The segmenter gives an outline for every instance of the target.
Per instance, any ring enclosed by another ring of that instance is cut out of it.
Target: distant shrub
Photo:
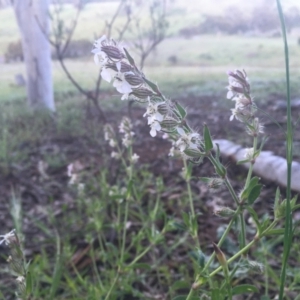
[[[23,61],[24,59],[22,47],[21,41],[19,39],[17,42],[13,42],[9,43],[6,51],[4,55],[5,57],[5,62],[8,63],[16,61]]]
[[[262,34],[265,36],[276,37],[280,31],[280,25],[278,21],[278,15],[275,6],[271,5],[267,2],[264,2],[257,6],[255,6],[250,14],[245,15],[243,11],[234,6],[228,7],[222,15],[208,15],[204,16],[204,20],[200,23],[198,25],[184,28],[180,31],[180,34],[188,37],[201,34],[222,33],[228,34],[251,33],[255,32],[257,35]],[[285,14],[287,29],[289,31],[296,27],[300,27],[300,10],[296,7],[291,7]]]
[[[91,50],[91,43],[89,40],[81,39],[79,40],[70,41],[70,42],[65,52],[64,53],[63,58],[75,58],[84,57],[89,55]],[[20,40],[18,41],[9,43],[9,44],[6,51],[4,55],[6,64],[7,63],[19,61],[24,61],[24,57],[22,47],[21,41]],[[55,50],[53,48],[52,53],[52,59],[57,59],[57,55]]]
[[[84,57],[89,55],[91,51],[91,43],[89,40],[83,39],[79,39],[81,40],[76,40],[70,41],[70,42],[66,50],[63,55],[63,58],[75,58]],[[52,59],[57,59],[57,55],[55,51],[53,51]]]

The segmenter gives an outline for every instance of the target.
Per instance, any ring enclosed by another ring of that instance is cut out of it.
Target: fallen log
[[[281,186],[286,187],[287,185],[287,162],[285,158],[278,156],[274,155],[272,151],[262,151],[256,159],[255,163],[253,167],[253,172],[257,175],[266,180],[275,182]],[[230,141],[223,139],[217,139],[219,140],[214,140],[215,148],[217,143],[220,149],[221,155],[229,158],[236,162],[240,160],[244,160],[247,149]],[[292,171],[291,188],[293,191],[300,192],[300,163],[293,161],[292,164]],[[251,163],[245,163],[241,165],[248,169]]]

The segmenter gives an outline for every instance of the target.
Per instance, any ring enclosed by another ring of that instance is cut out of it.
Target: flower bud
[[[203,153],[197,148],[187,148],[183,151],[184,153],[185,154],[190,157],[196,158],[200,157],[204,155],[204,153]]]
[[[211,189],[217,189],[222,186],[224,182],[223,179],[219,178],[211,178],[206,182],[208,183],[208,187]]]
[[[11,270],[17,274],[23,274],[24,270],[23,261],[23,257],[17,257],[13,254],[8,257],[7,261],[10,265]]]
[[[170,117],[166,117],[166,118],[162,120],[160,124],[162,128],[168,130],[168,131],[172,131],[175,130],[175,129],[178,125],[178,121],[175,119]],[[161,111],[160,113],[162,114]]]
[[[145,99],[153,95],[153,92],[150,90],[146,88],[141,87],[136,89],[131,89],[133,90],[131,94],[136,97],[141,99]]]
[[[26,280],[24,276],[20,276],[16,278],[16,280],[18,284],[18,294],[23,298],[26,294]]]
[[[214,214],[220,217],[227,218],[233,217],[235,215],[235,211],[227,207],[221,207],[221,208],[215,211],[214,210]]]
[[[216,256],[219,262],[222,267],[227,267],[227,261],[225,255],[218,246],[217,244],[213,243],[214,250],[216,254]]]
[[[262,273],[260,274],[264,273],[264,265],[258,262],[254,261],[247,261],[247,265],[249,269],[257,273]]]
[[[259,118],[254,118],[252,123],[248,124],[247,125],[246,130],[249,135],[253,136],[257,136],[262,133],[264,133],[264,126],[259,122]]]
[[[133,70],[132,66],[127,63],[126,63],[122,61],[121,62],[121,67],[120,72],[123,73],[129,72]],[[115,63],[109,63],[105,64],[105,67],[113,70],[116,72],[118,72],[119,71]]]
[[[143,81],[140,76],[133,74],[125,74],[125,80],[132,86],[139,86],[143,84]]]
[[[243,94],[245,93],[250,94],[250,85],[248,81],[247,75],[245,71],[236,70],[235,72],[231,71],[230,71],[227,73],[229,77],[229,82],[230,84],[229,89],[235,92]]]
[[[115,60],[120,60],[124,58],[125,58],[125,56],[120,50],[120,49],[114,46],[108,45],[104,45],[106,46],[102,46],[101,49],[110,59]]]
[[[168,111],[168,106],[164,103],[162,103],[157,106],[157,110],[161,115],[165,115],[167,114],[169,110]]]

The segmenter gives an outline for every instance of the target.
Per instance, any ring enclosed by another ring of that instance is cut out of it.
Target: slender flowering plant
[[[260,220],[252,205],[260,194],[262,186],[259,182],[259,178],[252,176],[253,167],[264,143],[263,138],[259,147],[259,138],[263,133],[263,127],[257,115],[257,107],[253,99],[250,82],[245,71],[237,70],[228,72],[227,98],[235,102],[230,120],[236,119],[244,124],[248,134],[253,137],[253,145],[246,151],[244,160],[239,161],[239,163],[249,163],[250,166],[244,187],[239,194],[235,192],[227,175],[226,167],[221,163],[219,146],[213,142],[208,128],[205,124],[202,134],[192,129],[186,121],[187,112],[180,104],[172,101],[164,96],[157,85],[148,79],[136,65],[134,60],[122,45],[104,36],[95,42],[93,51],[95,63],[99,65],[102,78],[109,82],[113,81],[113,86],[122,94],[121,100],[129,99],[143,103],[147,105],[146,111],[144,115],[150,128],[150,135],[154,137],[161,132],[169,138],[172,143],[170,155],[179,154],[183,159],[188,193],[190,204],[190,214],[183,213],[184,222],[195,242],[201,267],[196,269],[195,280],[186,299],[190,300],[195,298],[196,291],[205,284],[210,284],[210,288],[202,296],[220,295],[211,299],[232,299],[233,294],[254,292],[258,289],[252,285],[232,287],[231,282],[239,266],[262,272],[261,263],[249,260],[247,255],[251,247],[264,237],[278,234],[282,228],[276,228],[280,220],[285,216],[286,206],[286,200],[280,201],[279,189],[275,197],[273,219]],[[190,182],[192,165],[201,163],[204,157],[208,158],[215,168],[216,176],[212,178],[201,178],[209,187],[216,189],[225,184],[233,199],[232,207],[226,207],[218,209],[215,214],[221,217],[230,218],[228,226],[217,244],[213,244],[215,252],[207,259],[203,259],[198,233],[198,217],[194,209],[193,199]],[[221,246],[235,223],[239,228],[239,251],[227,259],[222,251]],[[245,210],[249,213],[254,221],[256,228],[256,233],[249,243],[247,239],[244,215]],[[126,133],[123,140],[123,146],[132,145],[132,136],[130,126],[125,125],[126,121],[120,128],[120,132]],[[105,130],[105,138],[112,147],[116,147],[116,140],[112,129],[109,124]],[[214,276],[223,270],[224,279],[223,283],[214,283]],[[217,269],[211,270],[215,255],[220,265]],[[291,212],[297,208],[295,197],[291,202]],[[238,266],[230,270],[230,264],[239,259]],[[122,156],[120,150],[117,154],[112,154],[113,158]],[[132,162],[136,159],[133,154]],[[126,224],[127,216],[123,222]]]
[[[0,245],[4,243],[9,249],[9,255],[7,261],[9,264],[11,272],[14,276],[17,284],[17,288],[16,295],[22,299],[28,299],[31,292],[32,286],[31,274],[28,272],[29,267],[29,263],[26,263],[25,259],[18,235],[17,236],[16,230],[13,230],[8,233],[4,235],[0,235],[1,240],[0,241]]]
[[[190,128],[185,119],[187,113],[184,108],[177,103],[172,102],[161,93],[157,85],[147,79],[143,73],[137,67],[133,59],[129,54],[126,49],[122,47],[112,39],[108,39],[104,36],[95,42],[93,51],[95,63],[101,67],[101,75],[103,79],[109,82],[113,81],[113,85],[122,95],[121,100],[129,99],[147,104],[147,108],[144,117],[147,117],[148,124],[150,127],[150,136],[155,137],[159,131],[167,133],[172,142],[171,156],[175,152],[179,153],[186,159],[196,163],[200,162],[205,154],[205,147],[201,135]]]

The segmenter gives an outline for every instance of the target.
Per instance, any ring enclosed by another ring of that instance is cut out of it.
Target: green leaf
[[[205,123],[203,133],[204,138],[205,150],[207,152],[209,152],[212,148],[213,150],[213,144],[210,132],[208,127]]]
[[[178,296],[177,296],[171,300],[186,300],[187,296],[188,295],[180,295]],[[197,300],[196,299],[198,300],[199,298],[192,297],[193,300]]]
[[[247,209],[256,225],[259,232],[261,231],[261,225],[259,221],[258,216],[254,209],[252,207],[248,206],[247,205]]]
[[[216,149],[217,147],[216,152],[216,158],[219,162],[220,160],[220,150],[219,145],[220,144],[216,143]]]
[[[242,285],[236,286],[232,289],[232,293],[233,295],[237,295],[247,293],[258,292],[258,289],[253,285],[248,284],[244,284]]]
[[[272,299],[268,296],[264,295],[260,297],[260,300],[270,300]],[[295,300],[297,300],[296,298]]]
[[[178,111],[179,115],[183,120],[187,114],[186,110],[178,103],[176,102],[175,104]]]
[[[183,230],[181,231],[186,230],[186,225],[180,222],[173,222],[172,225],[175,229],[181,230]]]
[[[211,300],[219,300],[223,299],[221,297],[220,289],[216,288],[214,288],[213,290],[212,288],[211,295]]]
[[[198,258],[198,262],[201,269],[203,269],[205,264],[206,258],[203,252],[199,249],[197,251]]]
[[[276,229],[272,229],[266,232],[266,234],[264,234],[265,236],[274,235],[283,235],[284,233],[284,228],[280,228]]]
[[[126,199],[129,199],[132,194],[133,180],[130,180],[127,186],[126,197]]]
[[[258,183],[259,179],[258,177],[253,177],[250,181],[250,182],[246,189],[244,189],[243,193],[242,191],[241,199],[244,200],[248,198],[251,191]]]
[[[251,179],[249,184],[248,187],[250,190],[258,184],[259,180],[260,179],[256,176]]]
[[[186,289],[190,288],[190,282],[188,282],[183,280],[179,280],[175,282],[174,282],[172,286],[171,285],[171,290]]]
[[[198,178],[201,182],[202,181],[206,183],[207,183],[212,179],[208,177],[200,177]]]
[[[154,83],[150,81],[144,77],[143,79],[149,86],[154,92],[160,95],[161,94],[159,90],[157,85]]]
[[[130,55],[126,49],[127,48],[123,48],[126,56],[129,62],[132,66],[135,66],[135,61],[134,60]]]
[[[184,223],[188,229],[190,226],[190,217],[188,213],[184,212],[182,212],[182,216]]]
[[[32,276],[30,272],[27,272],[26,277],[26,296],[29,296],[32,292],[33,283],[32,282]]]
[[[249,160],[247,159],[243,160],[241,160],[237,161],[237,165],[243,164],[249,162]]]
[[[253,204],[256,199],[257,199],[260,194],[262,186],[263,185],[259,184],[255,186],[251,189],[251,190],[248,197],[248,204]]]
[[[149,264],[145,263],[136,263],[128,267],[128,269],[142,269],[151,270],[151,266]]]
[[[278,188],[277,186],[275,197],[275,208],[277,208],[279,204],[280,196],[281,198],[280,191],[279,186]]]

